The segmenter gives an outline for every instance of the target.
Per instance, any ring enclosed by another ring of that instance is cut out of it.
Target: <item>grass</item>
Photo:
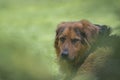
[[[43,74],[50,76],[54,76],[58,77],[59,74],[58,69],[55,58],[55,53],[53,45],[54,45],[54,41],[55,31],[57,24],[63,21],[74,21],[82,19],[87,19],[95,23],[111,25],[113,29],[115,26],[119,25],[119,21],[117,20],[116,16],[112,10],[105,6],[101,8],[101,4],[96,5],[96,3],[93,3],[89,1],[83,0],[51,0],[53,1],[47,0],[0,0],[0,80],[37,80],[41,79],[41,74],[43,77]],[[98,6],[97,8],[93,6]]]

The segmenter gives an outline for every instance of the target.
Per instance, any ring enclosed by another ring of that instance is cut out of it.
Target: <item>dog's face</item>
[[[97,33],[98,32],[98,28],[89,22],[85,20],[77,22],[64,22],[58,25],[58,27],[56,31],[56,33],[55,46],[57,55],[59,58],[71,61],[80,59],[81,56],[84,55],[84,54],[87,50],[89,48],[89,44]]]

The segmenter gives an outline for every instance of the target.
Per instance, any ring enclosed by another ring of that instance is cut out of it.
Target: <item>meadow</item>
[[[120,17],[119,13],[120,13],[119,9],[120,7],[119,5],[120,1],[118,0],[117,2],[112,0],[100,0],[102,1],[88,0],[0,0],[0,80],[41,80],[41,74],[43,78],[44,77],[52,77],[51,79],[55,80],[59,80],[60,78],[60,74],[58,70],[58,66],[56,61],[56,57],[54,48],[54,44],[55,32],[57,25],[58,24],[63,21],[78,21],[82,19],[86,19],[89,20],[94,23],[99,24],[103,24],[110,25],[113,30],[112,34],[120,35],[119,29],[120,21]]]

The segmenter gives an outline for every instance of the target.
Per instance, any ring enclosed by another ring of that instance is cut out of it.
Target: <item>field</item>
[[[116,2],[111,0],[109,1],[110,3],[106,0],[102,0],[98,2],[94,0],[89,1],[85,0],[0,0],[0,80],[41,80],[41,76],[39,75],[50,77],[48,76],[53,76],[53,79],[58,79],[60,74],[59,74],[56,58],[54,47],[54,42],[55,30],[58,24],[63,21],[77,21],[82,19],[86,19],[89,20],[94,23],[99,24],[105,24],[110,25],[113,29],[113,33],[111,34],[115,34],[119,35],[120,33],[118,29],[120,29],[118,26],[120,25],[119,5],[120,1]]]

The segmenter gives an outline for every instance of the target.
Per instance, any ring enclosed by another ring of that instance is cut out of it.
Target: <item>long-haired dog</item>
[[[114,80],[111,78],[114,78],[116,80],[118,79],[118,76],[115,76],[113,73],[110,74],[109,70],[113,71],[118,75],[120,72],[116,72],[115,70],[111,70],[117,66],[120,66],[120,65],[117,64],[120,60],[119,59],[120,57],[116,58],[116,56],[112,53],[116,53],[119,52],[118,49],[119,48],[118,45],[120,42],[120,38],[116,36],[110,36],[111,29],[108,27],[104,25],[101,25],[93,24],[90,22],[86,20],[80,20],[82,21],[68,22],[63,22],[58,25],[56,32],[56,34],[54,46],[55,47],[58,60],[58,61],[60,65],[60,72],[61,70],[64,74],[65,72],[65,80],[72,80],[70,79],[77,80],[84,80],[84,78],[86,78],[85,80],[92,80],[96,79],[100,80]],[[114,64],[114,60],[112,59],[116,59],[117,60],[116,64]],[[109,77],[105,77],[107,73],[107,76],[110,75]],[[115,66],[111,66],[113,65],[111,64],[116,65]],[[110,77],[112,75],[114,77]],[[119,56],[118,54],[117,56]],[[109,62],[110,64],[108,64]],[[108,68],[109,65],[109,69]]]

